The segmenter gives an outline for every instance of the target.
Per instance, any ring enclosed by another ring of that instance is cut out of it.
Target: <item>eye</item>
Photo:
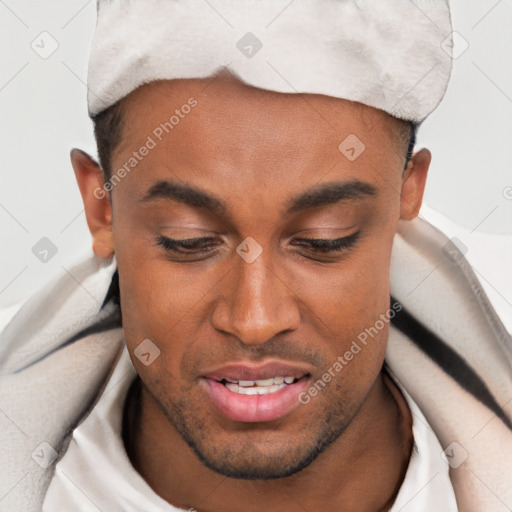
[[[172,239],[161,234],[157,239],[157,245],[162,246],[166,251],[171,252],[177,255],[194,255],[207,253],[223,242],[211,237],[207,237],[186,239]],[[291,241],[291,245],[306,246],[307,250],[316,254],[339,254],[351,248],[356,242],[359,237],[359,231],[348,236],[335,239],[305,238],[296,238]]]
[[[306,245],[309,250],[315,253],[322,254],[331,254],[344,252],[354,245],[359,237],[359,231],[348,236],[335,239],[323,239],[301,238],[295,238],[290,242],[294,245]]]
[[[157,239],[157,245],[161,246],[167,251],[185,255],[188,254],[196,254],[209,251],[213,247],[220,244],[215,238],[209,237],[196,238],[176,240],[160,235]]]

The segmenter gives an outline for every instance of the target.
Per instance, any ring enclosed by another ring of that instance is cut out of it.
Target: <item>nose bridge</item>
[[[235,264],[235,268],[225,294],[226,301],[223,306],[224,310],[220,315],[213,315],[217,320],[215,327],[235,335],[244,343],[248,345],[262,344],[280,332],[297,328],[300,316],[290,291],[272,269],[269,260],[269,255],[263,253],[250,263],[241,257]]]

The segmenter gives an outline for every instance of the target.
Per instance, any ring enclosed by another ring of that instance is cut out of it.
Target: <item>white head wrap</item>
[[[90,115],[94,116],[145,83],[160,79],[206,78],[225,67],[249,85],[282,93],[311,93],[343,98],[381,109],[398,118],[419,123],[437,106],[445,93],[451,69],[451,20],[447,0],[216,0],[98,0],[98,19],[90,56],[88,78],[88,102]]]

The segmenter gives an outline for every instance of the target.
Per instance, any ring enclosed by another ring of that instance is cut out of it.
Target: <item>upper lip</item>
[[[295,365],[288,363],[276,361],[260,364],[256,364],[249,362],[228,364],[203,374],[204,378],[220,381],[224,379],[253,381],[266,379],[279,376],[289,376],[297,379],[309,374],[309,369],[304,365]]]

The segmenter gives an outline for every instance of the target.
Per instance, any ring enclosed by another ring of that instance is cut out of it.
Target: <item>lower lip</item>
[[[276,392],[263,395],[242,395],[227,389],[223,384],[211,379],[204,378],[206,392],[213,403],[222,414],[235,421],[244,422],[262,422],[276,420],[286,415],[299,404],[299,395],[307,389],[307,378],[303,378],[296,382],[288,385],[284,388]]]

